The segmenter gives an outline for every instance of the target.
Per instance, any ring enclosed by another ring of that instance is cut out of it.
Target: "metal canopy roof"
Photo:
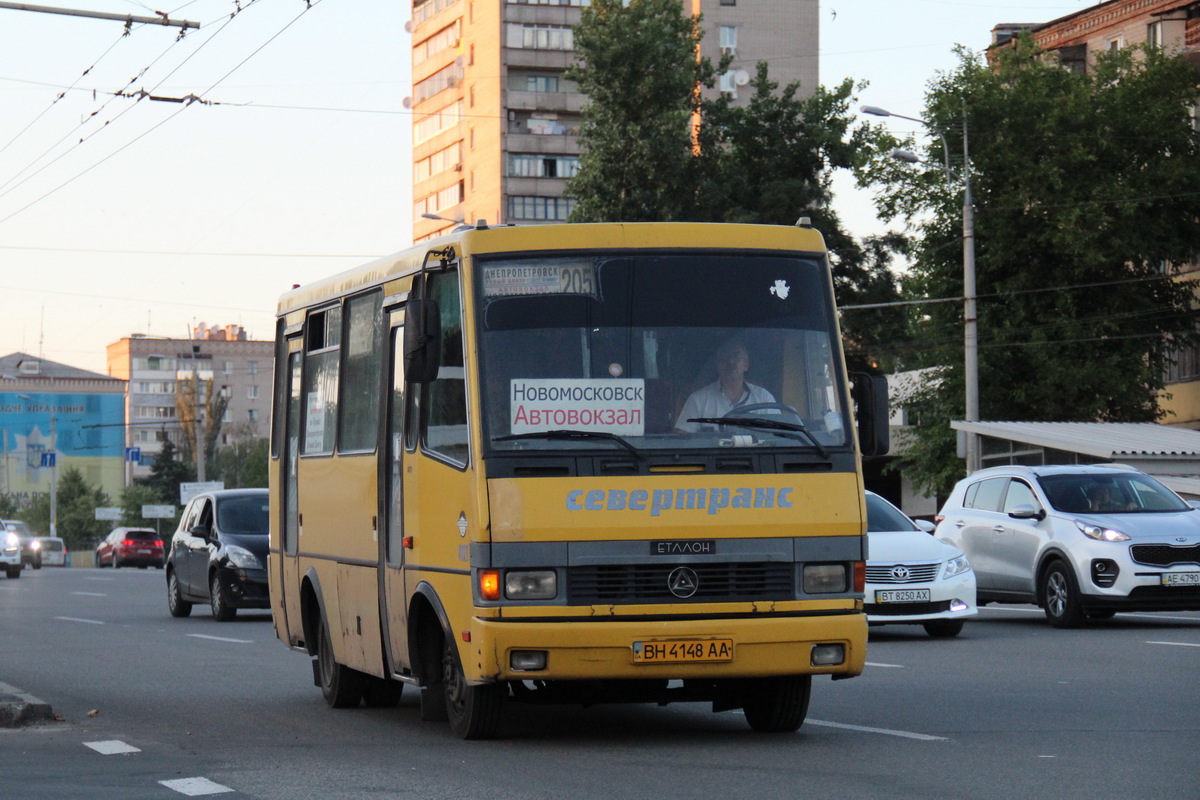
[[[977,422],[951,421],[951,427],[957,430],[1107,459],[1118,460],[1132,456],[1142,459],[1163,460],[1194,460],[1200,458],[1200,431],[1149,423],[1051,422]]]

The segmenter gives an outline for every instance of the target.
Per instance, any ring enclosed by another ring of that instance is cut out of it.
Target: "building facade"
[[[565,221],[573,204],[565,195],[566,180],[577,172],[579,160],[578,132],[586,97],[562,75],[575,58],[573,30],[589,0],[426,0],[414,4],[409,28],[413,44],[413,91],[405,104],[413,110],[414,241],[446,233],[457,221],[530,224]],[[757,60],[769,61],[771,78],[783,85],[799,80],[805,93],[813,91],[818,83],[818,0],[682,0],[681,13],[702,13],[705,34],[700,51],[715,62],[726,51],[735,58],[717,90],[745,103]]]
[[[123,489],[124,380],[19,353],[0,358],[0,441],[3,458],[0,475],[0,491],[24,507],[35,494],[51,492],[65,468],[77,468],[87,482],[99,487],[115,501]]]
[[[147,477],[164,442],[170,439],[178,448],[185,439],[178,410],[177,391],[180,386],[189,387],[194,375],[201,385],[201,395],[208,391],[206,383],[227,402],[217,442],[221,446],[268,435],[273,371],[273,342],[248,339],[246,331],[238,326],[209,327],[201,323],[190,340],[154,338],[136,334],[107,345],[108,374],[127,382],[128,389],[125,400],[126,428],[125,445],[140,449],[140,462],[130,466],[129,479]]]

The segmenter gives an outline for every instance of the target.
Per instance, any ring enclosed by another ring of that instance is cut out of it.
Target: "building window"
[[[414,127],[414,144],[427,140],[446,130],[454,127],[461,121],[463,113],[463,101],[459,99],[441,108],[418,121]]]
[[[259,388],[257,385],[253,385],[248,388],[248,393],[247,398],[251,400],[256,400],[259,396]]]
[[[579,156],[547,156],[531,154],[509,154],[508,161],[508,177],[561,178],[569,178],[577,174],[579,167]]]
[[[573,50],[573,28],[569,26],[547,25],[514,25],[509,26],[508,46],[516,48],[548,50]]]
[[[720,6],[736,6],[736,0],[720,0]]]
[[[440,30],[418,44],[413,49],[413,64],[416,65],[445,50],[457,46],[459,38],[459,21],[455,20],[452,24]]]
[[[509,196],[508,201],[508,218],[511,220],[566,221],[574,205],[574,201],[568,198],[562,198],[531,196]]]
[[[462,202],[464,195],[463,181],[460,180],[451,186],[418,199],[414,203],[414,220],[422,219],[422,214],[429,213],[436,213]]]
[[[737,26],[719,26],[719,43],[721,54],[735,55],[737,46]]]
[[[258,410],[254,409],[248,409],[248,421],[253,423],[257,422],[259,418],[259,414]]]
[[[1161,20],[1152,22],[1147,25],[1146,40],[1147,47],[1154,47],[1158,48],[1163,46],[1163,24]]]
[[[258,375],[259,371],[257,361],[247,361],[247,370],[249,375],[254,376]]]
[[[731,70],[722,74],[719,79],[719,91],[724,94],[732,96],[736,96],[737,89],[735,81],[735,71]]]
[[[413,103],[420,103],[447,89],[457,86],[462,81],[464,70],[456,61],[418,82],[414,86]]]
[[[414,182],[419,182],[439,173],[459,166],[462,160],[462,142],[456,142],[450,146],[436,152],[431,155],[416,162],[414,166]]]
[[[1190,344],[1175,349],[1172,354],[1172,362],[1168,365],[1164,377],[1164,382],[1168,384],[1200,379],[1200,344]]]
[[[529,75],[526,79],[526,91],[538,93],[557,93],[559,90],[559,77],[546,75]]]

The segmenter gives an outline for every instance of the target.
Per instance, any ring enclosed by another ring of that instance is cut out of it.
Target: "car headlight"
[[[1090,538],[1098,541],[1109,542],[1120,542],[1129,541],[1131,537],[1123,532],[1118,530],[1099,525],[1089,523],[1079,520],[1074,520],[1075,524],[1080,531]]]
[[[235,545],[226,545],[226,555],[228,559],[234,566],[245,569],[260,569],[261,565],[257,557],[253,553],[246,549]]]
[[[31,541],[31,550],[37,551],[41,549],[41,542],[35,539]]]
[[[943,579],[947,579],[969,571],[971,569],[968,558],[964,555],[960,555],[948,560],[945,564],[943,572]]]
[[[14,533],[8,533],[5,537],[4,541],[6,547],[10,548],[15,547],[19,547],[20,543],[20,540],[18,535]]]
[[[505,575],[505,598],[515,600],[538,600],[553,599],[557,594],[557,582],[555,570],[510,570]]]

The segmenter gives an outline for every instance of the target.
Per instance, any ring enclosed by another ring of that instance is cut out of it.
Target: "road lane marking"
[[[64,621],[78,622],[83,623],[99,625],[106,624],[102,621],[89,619],[61,616],[57,616],[52,618],[54,619]]]
[[[103,740],[105,741],[83,742],[84,745],[103,755],[123,754],[143,752],[138,748],[119,740]]]
[[[867,666],[883,668],[904,668],[904,665],[894,664],[890,664],[875,662],[865,662],[866,667]]]
[[[1170,641],[1147,641],[1147,644],[1172,646],[1191,647],[1200,647],[1200,643],[1168,642]]]
[[[248,640],[199,634],[186,634],[186,636],[203,639],[210,640],[234,643],[253,643],[253,640]]]
[[[79,591],[71,592],[74,595],[96,597],[107,597],[108,595],[104,593],[84,592]]]
[[[1117,612],[1121,617],[1134,617],[1147,619],[1160,620],[1194,622],[1200,622],[1200,617],[1173,616],[1165,614],[1151,613]],[[1014,608],[1010,607],[996,608],[981,607],[980,611],[995,612],[1011,612],[1015,613],[1044,614],[1043,610],[1039,608]]]
[[[113,581],[113,578],[105,577],[88,577],[84,580],[107,582]]]
[[[162,785],[187,796],[199,796],[233,792],[235,790],[202,777],[178,779],[158,782]]]
[[[947,737],[942,737],[910,732],[838,723],[834,722],[808,719],[805,724],[850,730],[909,738],[924,741],[948,741]]]

